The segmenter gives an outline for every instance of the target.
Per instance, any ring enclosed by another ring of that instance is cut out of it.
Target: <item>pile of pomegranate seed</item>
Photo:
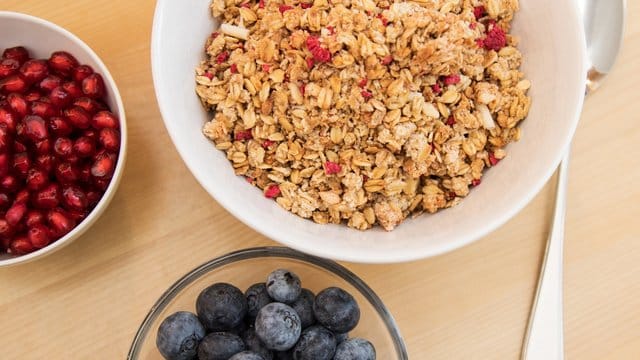
[[[113,175],[120,146],[119,120],[109,109],[104,101],[106,93],[102,77],[89,66],[80,64],[71,54],[61,51],[53,53],[49,59],[32,59],[24,46],[5,49],[0,60],[0,252],[22,255],[44,247],[65,235],[87,216],[103,195]]]

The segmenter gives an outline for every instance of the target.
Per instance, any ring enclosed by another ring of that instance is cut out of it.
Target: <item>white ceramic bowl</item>
[[[54,51],[63,50],[73,54],[81,64],[87,64],[103,76],[107,93],[107,103],[113,113],[119,116],[121,127],[121,146],[117,163],[112,180],[102,198],[88,216],[70,232],[55,242],[30,254],[19,256],[0,255],[0,267],[25,263],[52,253],[70,243],[82,235],[97,220],[107,207],[114,195],[121,179],[125,163],[127,143],[127,132],[125,114],[120,94],[112,77],[107,68],[94,51],[80,39],[68,31],[52,23],[36,17],[18,13],[0,11],[0,49],[16,46],[24,46],[29,50],[32,57],[39,58],[48,58]]]
[[[534,102],[529,116],[522,125],[522,139],[508,147],[508,157],[495,168],[488,171],[481,184],[460,205],[433,215],[423,215],[405,222],[391,232],[376,230],[362,232],[335,225],[319,225],[286,212],[274,202],[263,197],[259,191],[234,174],[226,158],[201,133],[201,126],[210,118],[200,105],[194,90],[194,69],[204,56],[202,49],[205,39],[218,26],[210,17],[209,0],[194,0],[187,6],[178,1],[158,0],[153,27],[152,50],[153,77],[159,105],[169,134],[186,164],[201,184],[221,205],[246,224],[269,237],[298,250],[320,256],[348,261],[374,263],[410,261],[443,253],[462,246],[480,238],[500,226],[522,209],[539,191],[552,174],[569,144],[579,119],[585,90],[586,60],[584,33],[578,9],[573,1],[539,0],[520,0],[521,9],[514,23],[513,33],[521,38],[520,47],[524,55],[523,69],[533,84],[530,94]]]

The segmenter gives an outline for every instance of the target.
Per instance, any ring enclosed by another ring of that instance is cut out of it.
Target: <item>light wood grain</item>
[[[130,131],[130,151],[124,180],[109,210],[85,236],[57,254],[26,266],[0,270],[0,359],[124,359],[137,327],[159,295],[180,276],[202,262],[239,248],[274,244],[233,218],[205,193],[182,163],[164,129],[154,97],[149,62],[149,42],[155,2],[119,0],[106,2],[82,0],[0,0],[0,9],[25,12],[51,20],[80,36],[101,55],[118,83],[127,108]],[[588,99],[573,147],[568,205],[565,291],[566,350],[568,359],[640,359],[640,195],[640,136],[638,91],[640,84],[640,1],[630,1],[628,26],[623,53],[617,66],[601,90]],[[443,256],[407,264],[379,266],[346,264],[377,291],[395,315],[407,343],[411,359],[518,359],[551,214],[553,197],[552,186],[547,186],[523,211],[503,227],[475,244]]]

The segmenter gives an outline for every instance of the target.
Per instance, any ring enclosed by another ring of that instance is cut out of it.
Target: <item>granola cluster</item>
[[[407,217],[425,212],[431,213],[455,205],[480,183],[484,170],[495,165],[506,155],[504,146],[520,137],[519,122],[527,116],[531,102],[526,93],[531,85],[520,70],[522,56],[516,47],[517,39],[509,33],[513,16],[518,9],[517,0],[246,0],[212,0],[211,12],[223,25],[207,39],[206,58],[196,70],[197,92],[204,106],[215,114],[204,126],[203,133],[215,143],[216,148],[225,152],[236,174],[243,176],[286,210],[319,223],[345,223],[350,227],[363,230],[379,225],[390,231]]]

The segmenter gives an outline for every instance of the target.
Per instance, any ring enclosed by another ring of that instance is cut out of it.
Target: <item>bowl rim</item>
[[[77,36],[64,28],[50,21],[34,16],[18,12],[8,11],[0,11],[0,20],[4,18],[16,19],[37,24],[62,35],[78,45],[97,66],[108,88],[112,93],[113,99],[119,113],[121,144],[116,165],[112,179],[102,197],[91,212],[65,236],[46,246],[31,253],[0,260],[0,267],[7,267],[27,263],[53,253],[67,245],[79,237],[94,224],[106,209],[113,198],[120,183],[126,162],[127,140],[127,132],[125,108],[117,85],[106,65],[92,48]]]
[[[397,355],[399,360],[408,360],[406,345],[393,316],[375,292],[361,279],[355,274],[343,266],[331,260],[299,252],[290,248],[269,246],[271,247],[255,247],[234,251],[208,261],[188,272],[169,287],[152,306],[137,331],[127,356],[128,360],[137,359],[139,348],[151,330],[150,326],[157,319],[159,314],[178,293],[202,276],[213,270],[239,261],[262,258],[284,258],[301,261],[324,269],[340,277],[358,290],[375,309],[385,324],[393,341]]]
[[[561,151],[554,155],[553,160],[549,162],[547,170],[538,177],[527,191],[513,201],[513,206],[507,211],[492,217],[481,227],[477,227],[474,231],[443,244],[422,247],[418,249],[413,248],[386,253],[381,252],[374,254],[367,252],[335,252],[329,248],[287,237],[276,227],[263,226],[242,212],[236,204],[220,195],[225,190],[205,182],[205,169],[198,169],[194,161],[190,160],[188,149],[178,138],[175,131],[179,124],[166,116],[169,112],[164,103],[160,88],[162,83],[160,69],[161,56],[158,56],[162,41],[159,35],[163,24],[163,9],[169,0],[157,0],[152,27],[151,53],[152,74],[157,101],[165,127],[176,149],[184,163],[197,181],[209,194],[220,205],[237,219],[259,233],[284,245],[302,252],[342,261],[375,264],[399,263],[419,260],[444,254],[463,247],[481,239],[502,226],[525,208],[542,189],[552,176],[569,148],[581,116],[586,86],[588,66],[586,39],[578,4],[574,1],[566,4],[568,11],[566,23],[579,48],[579,63],[575,64],[575,69],[582,74],[580,83],[575,88],[577,100],[571,112],[573,116],[567,118],[569,134],[560,145]]]

